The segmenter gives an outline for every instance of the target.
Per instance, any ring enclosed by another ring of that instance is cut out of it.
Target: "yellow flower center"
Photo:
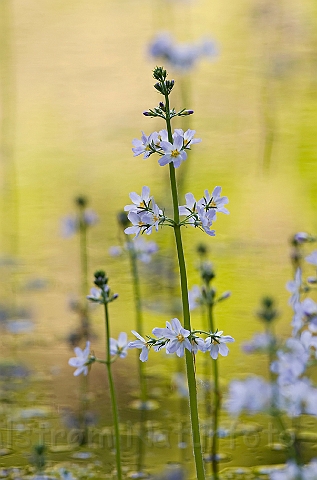
[[[181,153],[176,149],[174,150],[172,150],[171,155],[174,159],[175,158]]]
[[[185,337],[181,334],[179,333],[176,338],[178,338],[176,339],[180,342],[183,342],[185,339]]]
[[[141,201],[138,207],[141,208],[146,208],[146,206],[144,201],[145,200]]]
[[[209,205],[211,206],[209,207],[216,208],[217,206],[216,202],[213,201],[213,200],[212,200]]]

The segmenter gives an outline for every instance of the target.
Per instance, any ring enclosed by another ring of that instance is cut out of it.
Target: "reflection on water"
[[[152,63],[146,55],[147,45],[158,31],[157,20],[183,43],[210,34],[219,44],[219,58],[214,63],[203,62],[195,72],[184,75],[172,70],[171,76],[183,86],[174,102],[196,110],[190,125],[204,141],[188,159],[186,175],[180,178],[183,192],[197,192],[220,184],[230,200],[230,218],[217,220],[217,236],[209,240],[209,254],[217,269],[218,292],[230,290],[233,296],[217,310],[217,326],[237,338],[228,358],[220,362],[221,387],[226,390],[229,380],[246,372],[261,373],[264,365],[260,358],[253,359],[253,367],[238,347],[258,329],[253,316],[263,295],[274,295],[281,317],[276,333],[288,334],[291,315],[284,285],[293,276],[288,260],[288,238],[296,231],[316,232],[317,183],[316,142],[316,8],[313,2],[249,0],[228,6],[218,1],[211,10],[208,2],[117,2],[42,2],[14,2],[3,0],[0,5],[1,209],[0,315],[1,335],[0,390],[0,477],[5,478],[112,478],[115,461],[109,397],[104,394],[105,372],[100,368],[92,369],[84,399],[87,404],[84,422],[89,440],[80,446],[82,392],[67,363],[72,352],[67,343],[71,331],[77,333],[73,346],[81,340],[78,331],[88,317],[96,354],[103,355],[103,320],[98,308],[68,307],[70,295],[82,299],[96,269],[105,268],[120,296],[112,311],[113,336],[135,328],[134,305],[128,257],[113,258],[108,252],[110,247],[122,243],[116,215],[129,200],[128,194],[150,184],[155,195],[169,202],[166,173],[151,160],[132,159],[131,140],[140,136],[140,130],[163,128],[157,120],[147,124],[140,114],[157,100],[150,87]],[[127,362],[123,359],[114,366],[118,391],[125,475],[140,479],[139,473],[157,475],[158,479],[183,479],[192,469],[186,390],[182,381],[182,368],[172,358],[157,357],[149,360],[146,371],[148,401],[154,408],[139,410],[138,359],[130,352]],[[222,478],[257,478],[285,460],[280,439],[267,416],[243,417],[236,425],[222,412],[218,429]],[[140,287],[143,297],[143,316],[147,331],[179,314],[178,287],[168,234],[152,236],[159,245],[159,253],[153,263],[140,267]],[[84,193],[101,220],[87,234],[86,255],[77,234],[66,240],[59,234],[61,218],[73,209],[73,200]],[[213,432],[205,402],[208,381],[203,361],[196,364],[204,445],[209,446]],[[198,283],[196,248],[204,234],[186,229],[183,236],[191,286]],[[314,421],[307,421],[302,433],[307,449],[307,462],[315,451]],[[46,477],[31,460],[36,445],[45,445]],[[200,312],[192,312],[194,325],[201,324]]]

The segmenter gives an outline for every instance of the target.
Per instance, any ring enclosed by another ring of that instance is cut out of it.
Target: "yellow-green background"
[[[153,155],[148,161],[132,156],[131,141],[144,131],[148,134],[163,127],[161,122],[143,117],[142,111],[157,104],[159,97],[152,85],[151,71],[158,61],[148,58],[147,45],[158,31],[170,31],[179,41],[192,41],[209,34],[217,43],[219,55],[211,61],[205,60],[186,78],[171,69],[169,76],[177,81],[171,103],[196,110],[190,124],[202,141],[190,154],[185,190],[200,198],[204,190],[220,184],[230,200],[230,216],[218,216],[215,239],[189,228],[183,233],[190,285],[198,282],[194,253],[197,243],[204,241],[210,246],[210,257],[216,266],[218,291],[231,290],[232,298],[218,307],[217,327],[236,338],[229,357],[220,364],[228,377],[262,369],[258,359],[251,370],[238,345],[258,327],[253,317],[262,295],[275,295],[282,318],[278,331],[287,336],[291,316],[284,284],[293,276],[289,260],[289,236],[298,231],[316,232],[317,154],[317,5],[314,0],[260,1],[199,0],[195,1],[133,0],[74,1],[46,0],[2,0],[0,10],[1,44],[1,121],[2,127],[1,190],[1,249],[4,257],[14,254],[18,257],[17,285],[37,277],[48,280],[48,289],[34,292],[18,290],[17,304],[32,308],[37,332],[29,343],[35,366],[46,372],[53,364],[61,367],[61,376],[55,380],[57,401],[72,403],[73,389],[63,390],[60,385],[77,386],[67,362],[70,352],[63,340],[78,321],[67,305],[69,295],[79,292],[78,238],[63,239],[60,234],[60,219],[73,210],[73,198],[79,194],[87,195],[101,222],[89,232],[90,275],[99,267],[107,270],[112,288],[121,296],[111,307],[114,334],[135,327],[128,261],[109,257],[109,246],[118,244],[117,212],[129,201],[128,194],[148,185],[161,207],[168,206],[167,169],[159,167]],[[1,302],[12,301],[12,267],[1,267]],[[273,128],[274,139],[269,167],[262,164],[267,127]],[[171,316],[151,312],[146,314],[148,330],[165,322]],[[102,355],[102,316],[97,310],[93,314],[96,330],[100,336],[94,348]],[[190,105],[181,105],[178,87],[183,81],[189,88]],[[166,231],[162,230],[150,238],[163,244]],[[152,367],[164,360],[157,357],[150,360]],[[194,314],[193,322],[200,322],[199,314]],[[4,335],[4,352],[8,353]]]

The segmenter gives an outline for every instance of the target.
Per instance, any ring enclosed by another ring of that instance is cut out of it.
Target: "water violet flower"
[[[317,250],[316,250],[311,253],[311,254],[306,257],[305,258],[306,261],[311,264],[317,267]]]
[[[215,334],[214,338],[210,337],[209,337],[205,340],[206,348],[205,346],[205,351],[210,351],[210,356],[215,360],[217,359],[219,354],[223,356],[227,356],[229,352],[229,348],[227,347],[226,343],[231,343],[235,341],[234,338],[228,335],[224,336],[222,336],[223,331],[220,331]]]
[[[75,373],[74,371],[74,376],[78,376],[82,373],[86,376],[88,373],[88,368],[90,353],[90,342],[88,341],[87,340],[85,349],[83,351],[80,347],[76,347],[74,350],[76,357],[74,357],[70,358],[68,364],[71,366],[76,368]]]
[[[175,135],[174,139],[173,144],[167,141],[161,141],[160,146],[165,154],[158,160],[159,166],[163,166],[171,162],[173,162],[175,168],[178,168],[182,162],[186,160],[187,154],[183,148],[183,138],[179,135]]]
[[[119,334],[118,340],[116,340],[112,338],[110,338],[110,354],[119,356],[121,358],[125,358],[127,355],[128,346],[127,339],[127,335],[124,331]]]
[[[185,348],[187,348],[190,352],[192,349],[191,343],[187,337],[190,335],[190,331],[182,327],[181,323],[176,317],[169,322],[166,322],[166,328],[154,328],[152,332],[156,337],[160,338],[162,337],[169,340],[166,346],[167,353],[175,353],[181,358],[184,354]]]
[[[142,362],[144,362],[148,360],[148,358],[149,350],[151,346],[151,342],[150,342],[146,340],[134,330],[132,330],[132,333],[136,336],[138,340],[132,341],[128,343],[128,348],[137,348],[141,349],[140,357],[139,357]]]

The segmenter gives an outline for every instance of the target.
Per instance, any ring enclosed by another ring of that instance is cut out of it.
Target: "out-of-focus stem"
[[[213,360],[214,393],[213,416],[213,430],[211,455],[212,457],[212,463],[213,479],[218,480],[218,442],[218,426],[219,414],[221,403],[221,399],[219,387],[219,382],[218,359]],[[210,303],[208,303],[208,318],[210,331],[213,332],[215,331],[214,327],[213,316],[213,305]]]
[[[110,329],[108,307],[107,303],[105,303],[105,316],[106,348],[106,365],[108,376],[110,394],[112,409],[113,418],[115,434],[115,447],[116,455],[117,477],[118,480],[122,480],[121,459],[120,433],[119,428],[119,423],[118,408],[116,398],[114,385],[111,368],[110,342]]]

